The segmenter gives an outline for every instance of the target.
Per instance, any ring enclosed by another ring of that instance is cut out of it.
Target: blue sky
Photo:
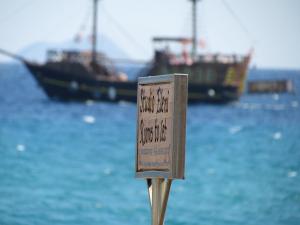
[[[202,0],[198,5],[198,35],[206,41],[206,48],[201,50],[202,52],[221,53],[231,53],[246,54],[252,46],[255,50],[252,65],[267,68],[285,68],[300,69],[300,0]],[[116,43],[134,59],[151,59],[153,51],[153,46],[150,39],[154,36],[189,36],[191,32],[191,3],[187,0],[101,0],[98,5],[99,15],[98,19],[99,23],[98,31]],[[0,47],[13,52],[17,52],[29,45],[38,42],[60,43],[73,38],[80,28],[84,21],[88,21],[85,34],[89,34],[90,19],[87,15],[91,14],[92,0],[53,0],[49,1],[31,0],[12,0],[6,1],[0,0]],[[239,23],[226,7],[226,2],[234,12],[239,19]],[[0,60],[6,60],[2,56]]]

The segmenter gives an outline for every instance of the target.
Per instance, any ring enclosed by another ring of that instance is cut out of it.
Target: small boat
[[[4,50],[0,50],[0,53],[8,55],[22,61],[45,92],[49,98],[64,101],[84,101],[89,100],[114,102],[123,101],[136,102],[137,96],[137,80],[128,80],[126,74],[117,72],[113,65],[112,61],[102,53],[97,53],[96,49],[97,35],[97,4],[98,0],[93,0],[93,23],[92,52],[72,51],[66,51],[58,52],[52,50],[48,51],[46,63],[40,64],[31,62],[21,57],[10,53]],[[186,52],[182,55],[174,55],[164,49],[155,51],[154,58],[151,62],[147,64],[147,69],[143,69],[139,74],[142,76],[149,76],[176,73],[184,73],[189,74],[188,103],[195,103],[200,102],[223,103],[237,100],[243,92],[248,66],[250,59],[250,54],[244,57],[217,55],[212,56],[206,55],[197,55],[196,46],[197,46],[196,31],[196,4],[198,0],[192,0],[193,6],[194,24],[193,22],[194,33],[193,38],[154,38],[154,42],[178,42],[183,43],[192,42],[194,51],[190,54]]]
[[[253,94],[277,93],[292,93],[294,90],[293,84],[292,80],[282,79],[278,80],[255,80],[249,81],[247,85],[248,93]]]

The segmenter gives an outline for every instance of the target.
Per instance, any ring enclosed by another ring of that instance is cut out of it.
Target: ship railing
[[[166,50],[156,50],[155,53],[155,61],[158,62],[167,62],[172,65],[185,64],[190,65],[192,64],[201,62],[206,63],[212,63],[233,64],[238,64],[244,61],[244,56],[235,54],[203,54],[199,55],[194,59],[192,59],[191,55],[186,52],[183,51],[182,53],[178,54],[179,53],[175,54],[168,49]]]
[[[201,55],[197,56],[195,60],[194,60],[188,55],[180,54],[174,55],[176,54],[170,54],[166,55],[170,64],[172,65],[181,64],[185,64],[190,65],[192,64],[201,62],[206,63],[215,63],[230,64],[234,64],[241,63],[244,59],[244,57],[243,56],[235,55],[229,55],[211,54]]]
[[[63,61],[74,62],[78,62],[84,64],[90,64],[91,60],[92,53],[89,51],[63,51],[53,50],[49,50],[47,53],[47,61],[52,62],[59,62]],[[112,65],[113,63],[104,55],[98,52],[96,60],[99,64]]]
[[[230,55],[220,54],[207,54],[203,55],[199,55],[198,57],[198,60],[201,62],[218,63],[229,64],[233,64],[242,62],[244,58],[243,56],[234,54]]]

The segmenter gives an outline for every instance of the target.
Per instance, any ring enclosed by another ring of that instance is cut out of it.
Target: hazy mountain
[[[17,54],[22,56],[26,59],[39,62],[44,62],[46,59],[46,54],[47,50],[51,49],[58,50],[91,50],[91,41],[89,38],[85,38],[80,41],[75,42],[74,40],[69,40],[59,43],[40,42],[31,44],[20,50]],[[104,53],[111,58],[129,58],[127,53],[116,44],[111,41],[107,38],[101,34],[101,38],[97,39],[97,50]]]

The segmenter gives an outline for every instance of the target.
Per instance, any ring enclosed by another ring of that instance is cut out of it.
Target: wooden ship
[[[91,52],[67,51],[57,52],[52,50],[48,51],[48,58],[46,63],[42,64],[35,63],[1,49],[0,53],[8,55],[22,61],[49,98],[64,101],[84,101],[89,100],[114,102],[123,101],[136,102],[137,96],[137,80],[128,80],[126,75],[118,73],[114,68],[113,62],[101,53],[97,53],[97,0],[93,0],[93,23],[92,48]],[[197,44],[196,5],[198,0],[191,0],[193,5],[193,38],[179,38],[165,37],[153,38],[154,42],[167,42],[188,43],[192,43],[192,53],[185,52],[180,55],[175,55],[165,49],[156,49],[153,60],[149,63],[147,69],[142,69],[138,76],[151,76],[176,73],[184,73],[189,74],[188,97],[188,103],[208,102],[215,103],[225,103],[237,100],[244,91],[244,85],[247,75],[247,71],[250,58],[250,54],[245,56],[205,55],[197,55]]]

